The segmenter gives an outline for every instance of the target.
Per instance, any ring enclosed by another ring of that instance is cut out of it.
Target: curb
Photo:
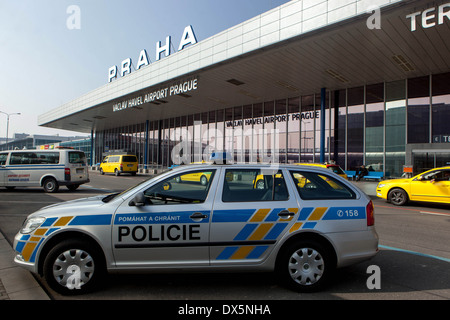
[[[2,233],[0,231],[0,300],[51,300],[47,294],[39,284],[30,272],[16,265],[13,260],[14,258],[14,251]]]

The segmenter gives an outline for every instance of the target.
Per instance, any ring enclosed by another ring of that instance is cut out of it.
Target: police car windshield
[[[106,203],[110,201],[118,196],[122,195],[135,188],[156,178],[163,174],[167,174],[166,173],[171,171],[173,169],[169,169],[169,170],[159,173],[155,175],[150,178],[143,181],[121,192],[115,193],[110,194],[106,196],[101,200],[105,203]]]

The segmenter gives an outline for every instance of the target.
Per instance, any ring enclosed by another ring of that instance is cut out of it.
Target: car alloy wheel
[[[401,206],[405,204],[408,200],[408,197],[405,191],[401,189],[397,188],[390,191],[389,194],[388,198],[391,203],[397,206]]]

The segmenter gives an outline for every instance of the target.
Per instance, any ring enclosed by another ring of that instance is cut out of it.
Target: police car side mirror
[[[136,194],[134,198],[129,202],[129,206],[138,206],[136,207],[145,206],[146,201],[145,198],[145,197],[143,192],[138,192],[140,193]]]

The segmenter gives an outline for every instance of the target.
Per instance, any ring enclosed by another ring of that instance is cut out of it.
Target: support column
[[[147,170],[148,168],[148,152],[149,134],[149,120],[146,120],[145,127],[145,137],[144,154],[144,169]]]
[[[91,141],[90,146],[91,148],[90,163],[91,168],[94,164],[94,160],[95,160],[94,158],[95,154],[94,149],[95,151],[94,146],[94,132],[95,131],[91,130]]]
[[[321,124],[320,133],[320,163],[324,163],[325,161],[325,121],[326,113],[325,115],[326,97],[326,88],[322,88],[321,91],[321,103],[320,126]]]

